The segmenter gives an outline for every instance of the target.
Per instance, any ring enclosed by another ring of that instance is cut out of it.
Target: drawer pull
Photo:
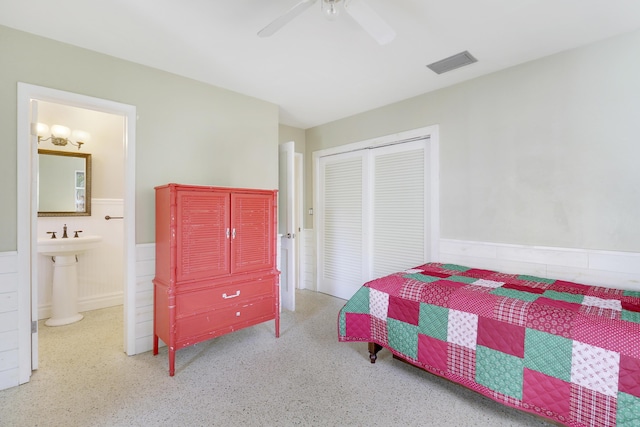
[[[240,312],[236,312],[236,317],[240,317],[241,312],[240,314]]]
[[[240,296],[240,290],[237,290],[235,294],[231,295],[227,295],[226,293],[223,293],[222,297],[225,299],[229,299],[234,298]]]

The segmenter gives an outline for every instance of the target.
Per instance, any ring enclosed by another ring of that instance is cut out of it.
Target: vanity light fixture
[[[51,143],[57,146],[65,146],[69,144],[77,146],[79,151],[83,144],[90,141],[90,133],[80,130],[74,130],[73,132],[67,127],[60,125],[52,125],[49,130],[49,126],[43,123],[37,123],[37,128],[38,142],[51,140]],[[70,135],[74,140],[69,139]],[[45,138],[48,133],[49,137]]]

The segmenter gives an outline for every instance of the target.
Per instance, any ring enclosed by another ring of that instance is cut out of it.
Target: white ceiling
[[[174,73],[268,101],[280,105],[280,123],[305,129],[418,95],[518,64],[640,28],[640,0],[367,0],[369,5],[395,29],[397,36],[390,44],[381,47],[345,13],[331,23],[322,16],[319,2],[269,38],[259,38],[255,33],[299,1],[291,0],[0,0],[0,24]],[[434,74],[425,65],[468,49],[478,59],[478,63],[441,75]]]

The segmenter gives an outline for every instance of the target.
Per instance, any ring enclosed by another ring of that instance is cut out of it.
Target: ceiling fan
[[[328,19],[333,19],[338,15],[339,11],[340,3],[343,3],[343,7],[346,12],[369,34],[382,46],[392,41],[395,37],[396,33],[375,11],[368,6],[364,0],[320,0],[322,11]],[[302,0],[295,5],[264,28],[258,32],[258,36],[263,37],[268,37],[274,34],[289,22],[299,15],[319,0]]]

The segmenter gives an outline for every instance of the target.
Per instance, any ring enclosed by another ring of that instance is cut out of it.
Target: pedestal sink
[[[103,237],[94,235],[74,238],[38,239],[38,253],[47,256],[51,256],[54,262],[52,293],[52,316],[44,324],[48,326],[59,326],[77,322],[84,317],[77,311],[77,291],[78,287],[77,272],[77,255],[96,247]]]

